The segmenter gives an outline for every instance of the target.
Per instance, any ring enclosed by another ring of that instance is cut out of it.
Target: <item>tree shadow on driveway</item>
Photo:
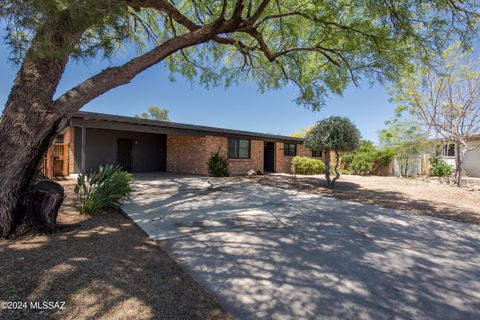
[[[356,183],[341,181],[337,181],[335,189],[332,190],[327,187],[324,179],[317,177],[297,177],[289,175],[274,175],[258,178],[260,179],[243,179],[246,181],[286,189],[294,189],[316,194],[333,197],[344,200],[348,200],[368,204],[377,205],[388,208],[406,211],[417,214],[427,215],[455,221],[480,225],[480,216],[479,212],[471,211],[459,206],[452,205],[451,203],[413,199],[406,194],[398,192],[382,190],[376,190],[362,186]],[[425,188],[430,187],[426,183]]]
[[[143,195],[139,200],[136,213],[142,228],[156,225],[150,219],[158,218],[158,228],[152,227],[152,232],[172,231],[171,238],[161,242],[168,252],[201,284],[214,294],[227,309],[241,319],[379,319],[394,318],[403,319],[422,318],[479,319],[480,312],[480,227],[396,211],[379,207],[291,190],[229,180],[217,180],[219,185],[209,186],[202,177],[198,182],[170,178],[165,184],[176,183],[175,192],[167,193],[157,199]],[[146,189],[157,185],[156,193],[161,195],[162,189],[154,180],[145,179],[138,185]],[[198,225],[199,229],[179,230],[179,221]],[[231,224],[241,216],[249,223],[241,225]]]

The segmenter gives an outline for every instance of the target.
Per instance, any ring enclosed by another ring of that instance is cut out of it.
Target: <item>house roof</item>
[[[302,144],[305,139],[288,136],[238,130],[189,124],[146,119],[116,115],[88,112],[76,112],[72,117],[71,124],[75,126],[79,126],[85,123],[89,123],[90,125],[94,122],[96,128],[101,128],[109,123],[108,129],[115,129],[114,124],[121,124],[133,126],[139,128],[149,127],[151,132],[166,133],[174,134],[177,133],[197,135],[201,134],[205,135],[242,137],[252,139],[256,139],[287,142],[298,143]]]

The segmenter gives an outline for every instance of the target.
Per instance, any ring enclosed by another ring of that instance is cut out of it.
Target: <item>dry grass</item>
[[[66,186],[68,195],[59,215],[59,222],[64,224],[59,232],[51,235],[40,235],[25,237],[14,242],[0,242],[0,274],[0,301],[65,301],[66,310],[0,310],[0,319],[150,319],[154,318],[169,319],[231,319],[212,296],[206,292],[193,280],[153,241],[148,240],[145,234],[127,218],[120,213],[113,210],[92,218],[79,215],[72,200],[72,184]]]
[[[284,174],[275,174],[267,176],[251,178],[244,178],[248,181],[283,188],[291,188],[357,202],[379,205],[384,207],[402,210],[417,214],[422,214],[467,223],[480,224],[480,193],[466,190],[446,185],[428,183],[419,179],[409,179],[393,177],[365,176],[344,175],[337,182],[335,190],[327,189],[325,181],[321,176],[295,176]]]

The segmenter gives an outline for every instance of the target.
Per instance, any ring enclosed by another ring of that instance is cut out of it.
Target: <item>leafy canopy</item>
[[[329,150],[339,152],[346,152],[355,150],[360,145],[360,133],[356,126],[347,118],[335,116],[332,116],[316,123],[314,127],[307,133],[304,144],[308,148],[315,150]]]
[[[414,119],[410,118],[405,115],[405,107],[400,106],[395,109],[395,116],[390,120],[386,121],[386,128],[379,132],[380,142],[382,146],[390,148],[394,150],[400,168],[400,172],[403,176],[407,176],[410,174],[410,170],[412,159],[424,152],[428,151],[432,146],[431,140],[429,138],[429,132],[417,123]]]
[[[167,1],[163,0],[0,0],[0,14],[5,31],[5,38],[11,49],[11,59],[20,63],[34,36],[41,40],[35,54],[42,56],[59,56],[66,53],[78,59],[101,55],[107,58],[115,55],[120,48],[133,45],[137,47],[139,54],[179,36],[213,23],[219,23],[228,19],[236,19],[236,27],[219,33],[204,43],[185,48],[170,55],[166,60],[173,80],[175,73],[197,81],[208,87],[223,84],[227,86],[242,80],[250,80],[257,83],[261,91],[293,84],[297,86],[300,93],[295,102],[317,109],[323,105],[325,97],[329,92],[341,94],[350,81],[357,82],[364,77],[374,80],[394,80],[401,69],[409,67],[412,59],[425,59],[432,53],[446,46],[452,37],[464,40],[475,33],[478,20],[477,0],[456,1],[446,0],[309,0],[300,2],[296,0],[244,0]],[[75,34],[81,34],[80,41],[75,40]]]
[[[391,93],[394,101],[400,103],[401,107],[413,115],[417,122],[429,129],[434,130],[436,134],[444,139],[466,144],[469,138],[480,133],[480,58],[474,58],[472,51],[463,51],[460,43],[456,43],[444,51],[434,65],[418,65],[415,73],[408,76],[403,77],[401,81],[397,82]]]

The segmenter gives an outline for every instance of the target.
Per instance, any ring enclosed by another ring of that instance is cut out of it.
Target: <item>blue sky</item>
[[[384,127],[384,121],[393,115],[394,105],[388,102],[389,96],[386,89],[379,85],[370,86],[367,82],[361,82],[361,87],[349,87],[342,97],[330,96],[325,107],[320,112],[313,112],[295,104],[293,100],[298,92],[293,86],[260,94],[255,84],[246,83],[226,89],[222,87],[208,90],[180,78],[175,82],[169,82],[167,69],[161,64],[149,69],[136,77],[130,84],[114,89],[86,105],[82,110],[131,116],[146,110],[150,105],[169,109],[171,121],[236,129],[288,135],[293,132],[306,127],[325,117],[332,115],[347,116],[357,125],[365,139],[377,141],[377,132]],[[93,59],[83,62],[74,62],[70,63],[59,86],[59,94],[108,66],[120,64],[131,56],[128,52],[108,61]],[[3,110],[17,67],[8,62],[8,49],[1,43],[0,48],[0,60],[3,66],[0,75],[0,110]]]

